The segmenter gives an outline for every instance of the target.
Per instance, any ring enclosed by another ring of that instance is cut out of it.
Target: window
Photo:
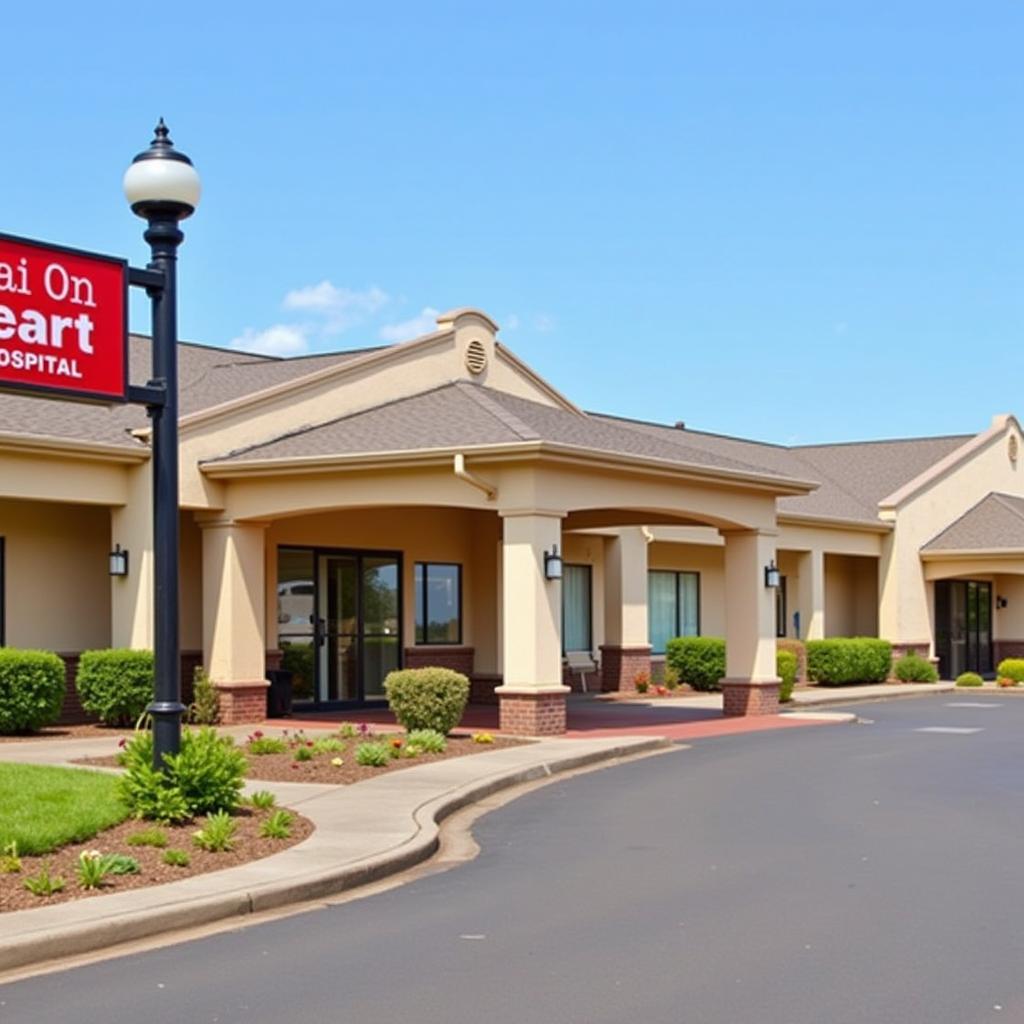
[[[438,563],[415,563],[414,578],[416,625],[416,644],[462,644],[461,597],[462,565]]]
[[[591,565],[564,564],[563,569],[562,594],[562,625],[563,651],[592,651],[592,642]]]
[[[660,654],[665,652],[668,640],[680,636],[696,636],[700,634],[699,615],[699,573],[653,570],[648,573],[648,598],[649,638],[653,653]]]

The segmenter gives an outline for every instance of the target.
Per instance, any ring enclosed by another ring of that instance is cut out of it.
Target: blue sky
[[[141,229],[120,195],[120,175],[161,114],[202,175],[205,192],[181,253],[180,333],[190,340],[301,351],[369,346],[416,332],[438,310],[472,304],[496,317],[505,343],[583,407],[787,443],[977,431],[1001,410],[1024,414],[1024,137],[1024,6],[1017,0],[898,2],[533,3],[508,4],[183,3],[164,8],[116,3],[11,5],[4,12],[5,158],[0,166],[0,230],[145,260]],[[132,326],[147,327],[141,304]]]

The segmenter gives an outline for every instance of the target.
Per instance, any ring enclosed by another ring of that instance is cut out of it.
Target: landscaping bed
[[[8,734],[0,734],[0,743],[10,743],[52,740],[67,740],[92,739],[118,737],[131,735],[132,729],[109,726],[96,722],[62,725],[52,725],[43,727],[35,732]]]
[[[442,752],[420,751],[413,757],[408,756],[408,738],[405,732],[375,732],[365,726],[326,733],[321,730],[308,734],[301,730],[255,730],[239,745],[247,760],[246,778],[252,780],[348,785],[389,773],[427,763],[521,745],[530,741],[478,733],[471,735],[451,735],[446,738],[446,749]],[[388,760],[382,765],[363,765],[356,762],[356,749],[364,743],[381,744],[388,748]],[[119,766],[118,756],[80,759],[77,763],[109,767]],[[282,751],[257,754],[253,750],[276,745],[275,740],[286,746]],[[478,741],[489,736],[489,742]],[[346,735],[354,729],[356,735]]]

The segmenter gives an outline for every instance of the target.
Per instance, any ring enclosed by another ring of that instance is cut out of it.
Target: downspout
[[[466,468],[465,459],[463,453],[455,453],[454,458],[454,463],[453,467],[455,475],[466,482],[484,492],[488,500],[494,500],[497,494],[497,486],[483,479]]]

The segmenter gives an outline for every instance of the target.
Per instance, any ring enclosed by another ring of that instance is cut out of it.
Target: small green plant
[[[928,660],[914,653],[908,653],[897,660],[893,667],[893,673],[900,681],[930,683],[937,682],[939,677],[938,671]]]
[[[392,758],[389,748],[386,744],[378,742],[363,742],[356,747],[355,756],[356,763],[363,766],[382,767],[388,764]]]
[[[341,724],[338,733],[342,739],[350,739],[355,738],[358,734],[357,727],[352,723],[346,722]]]
[[[164,829],[154,826],[135,833],[127,837],[126,841],[128,845],[161,848],[167,847],[168,838]]]
[[[22,863],[18,853],[17,841],[13,840],[4,846],[2,855],[0,853],[0,875],[6,874],[19,873],[22,869]]]
[[[666,690],[673,691],[679,687],[679,673],[676,668],[666,663],[663,670],[662,677],[662,682]]]
[[[97,850],[87,850],[80,853],[78,864],[76,868],[79,884],[83,889],[95,889],[103,887],[107,875],[121,875],[140,872],[138,861],[133,857],[117,854],[103,854]]]
[[[162,858],[162,862],[170,866],[181,867],[188,867],[190,864],[190,854],[184,850],[175,848],[170,848],[165,851]]]
[[[958,687],[980,687],[984,685],[984,680],[979,674],[972,672],[964,672],[955,679],[955,685]]]
[[[208,816],[204,828],[194,833],[193,838],[195,845],[209,852],[227,852],[233,849],[237,830],[237,822],[225,811],[219,811]]]
[[[434,667],[391,671],[383,682],[389,705],[399,724],[408,731],[424,728],[431,728],[445,735],[457,725],[463,714],[469,695],[470,687],[468,677],[449,669]]]
[[[249,754],[260,756],[285,753],[289,749],[286,741],[280,738],[266,736],[258,729],[247,738],[246,749]]]
[[[273,808],[276,804],[276,797],[274,793],[266,790],[260,790],[252,793],[248,798],[248,802],[253,808],[261,810],[268,810]]]
[[[194,724],[205,725],[213,725],[217,723],[220,714],[219,697],[217,690],[203,666],[196,666],[193,676],[193,701],[188,710],[188,720]]]
[[[407,734],[407,744],[417,746],[423,751],[429,753],[444,753],[447,748],[447,741],[444,735],[434,729],[416,729]]]
[[[260,835],[265,838],[280,839],[286,839],[290,837],[293,823],[293,817],[288,811],[279,809],[275,811],[264,820],[260,827]]]
[[[309,762],[313,760],[315,755],[312,747],[304,745],[297,748],[293,756],[294,761],[302,763],[303,762]]]
[[[49,864],[42,867],[38,874],[25,879],[23,885],[28,891],[37,897],[47,897],[63,890],[66,883],[62,876],[51,876]]]
[[[136,858],[127,855],[117,854],[109,854],[106,856],[108,873],[114,875],[136,874],[140,872],[140,866]]]
[[[798,667],[797,655],[790,651],[779,649],[776,654],[776,668],[777,674],[780,678],[779,699],[780,703],[786,703],[792,700],[792,692],[795,685]]]
[[[345,744],[337,737],[323,737],[314,741],[312,750],[315,755],[331,753],[339,753],[345,749]]]

